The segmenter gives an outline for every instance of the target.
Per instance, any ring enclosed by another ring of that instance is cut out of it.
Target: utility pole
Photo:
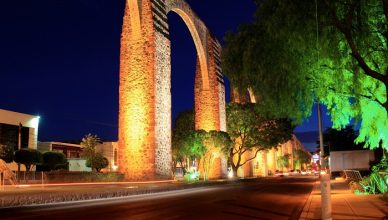
[[[23,127],[22,123],[19,122],[18,133],[18,150],[22,149],[21,148],[21,144],[22,138],[21,139],[22,125]],[[18,163],[18,176],[20,172],[20,163]]]
[[[319,137],[320,155],[320,165],[322,171],[324,160],[324,154],[323,137],[322,120],[321,111],[321,107],[318,99],[317,107],[318,119],[319,133]]]
[[[322,219],[325,220],[331,220],[332,218],[332,213],[331,194],[330,177],[330,173],[323,172],[324,156],[323,136],[322,125],[321,107],[320,106],[319,99],[317,104],[318,122],[319,129],[320,159],[320,164],[321,168],[320,173],[320,181],[321,199],[321,203]]]

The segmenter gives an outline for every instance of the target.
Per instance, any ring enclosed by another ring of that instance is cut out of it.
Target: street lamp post
[[[322,121],[321,110],[319,101],[318,99],[317,107],[318,119],[319,133],[320,155],[320,163],[321,167],[320,178],[321,202],[322,220],[331,220],[332,218],[331,196],[330,177],[330,173],[322,172],[323,165],[324,161],[324,155],[323,138]]]

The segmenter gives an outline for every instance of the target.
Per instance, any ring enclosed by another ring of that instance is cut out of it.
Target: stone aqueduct
[[[171,178],[171,56],[171,52],[167,14],[174,11],[182,18],[189,29],[197,51],[197,61],[195,77],[195,129],[214,130],[226,131],[225,104],[225,89],[220,64],[221,44],[210,32],[202,20],[198,17],[184,0],[126,0],[126,5],[121,40],[119,103],[119,171],[125,174],[127,179],[148,179]],[[221,169],[226,170],[225,160],[217,166],[216,175],[221,175]]]

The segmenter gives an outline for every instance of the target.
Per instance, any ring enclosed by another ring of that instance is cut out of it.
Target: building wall
[[[28,141],[28,148],[36,149],[37,147],[38,134],[39,120],[39,116],[35,116],[6,110],[0,109],[0,123],[5,124],[17,126],[21,123],[23,127],[27,127],[29,128]]]
[[[108,167],[102,170],[104,172],[113,172],[117,171],[118,167],[118,142],[105,142],[101,144],[97,146],[96,145],[96,150],[100,152],[108,159],[109,163]],[[115,159],[115,151],[117,155]]]
[[[0,124],[15,126],[17,127],[14,133],[11,138],[15,138],[15,140],[11,141],[17,145],[18,141],[18,129],[20,122],[22,125],[22,147],[27,147],[33,149],[37,149],[38,132],[39,124],[39,116],[30,115],[6,110],[0,109]],[[7,164],[7,165],[11,170],[16,171],[18,170],[18,165],[14,162]],[[21,164],[20,169],[21,171],[25,171],[25,166]],[[9,137],[2,137],[1,140],[7,140]],[[0,131],[0,135],[5,135],[7,134],[2,134]],[[24,132],[27,132],[25,138]],[[0,143],[1,144],[9,144],[7,143]],[[32,170],[36,169],[34,166]],[[26,138],[29,141],[25,141]]]
[[[79,156],[82,151],[82,145],[57,142],[39,142],[38,146],[38,150],[42,152],[51,151],[55,151],[64,153],[68,160],[69,164],[69,171],[91,171],[92,168],[86,167],[86,160]],[[117,171],[118,151],[118,142],[104,142],[96,146],[96,151],[101,153],[108,159],[109,163],[108,167],[102,170],[102,172],[113,172]],[[73,152],[77,152],[76,154]],[[116,153],[116,158],[115,156]]]
[[[257,157],[250,162],[246,163],[244,166],[239,169],[238,174],[239,177],[248,177],[255,176],[253,177],[262,176],[266,176],[269,174],[273,174],[277,171],[282,171],[287,172],[293,169],[293,162],[294,164],[292,153],[293,155],[293,149],[300,149],[304,147],[297,138],[293,135],[292,139],[285,143],[278,146],[278,147],[258,153]],[[289,163],[289,167],[282,169],[278,167],[277,163],[277,159],[281,156],[288,154],[291,155],[290,156]],[[242,162],[252,157],[253,155],[251,152],[244,154]]]
[[[86,161],[85,159],[77,158],[68,158],[69,166],[69,171],[80,172],[90,172],[92,171],[91,168],[87,167],[86,165]]]

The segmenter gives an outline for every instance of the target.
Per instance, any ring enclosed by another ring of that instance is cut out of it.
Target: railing
[[[0,159],[0,177],[1,177],[0,181],[2,186],[5,184],[5,180],[7,180],[13,185],[17,184],[17,180],[14,173],[12,172],[4,161]]]
[[[351,181],[361,181],[362,179],[362,177],[359,171],[357,170],[344,170],[345,176],[346,174],[346,179],[350,180]]]
[[[40,171],[19,171],[14,171],[15,176],[19,184],[43,184],[44,182],[44,172]]]

